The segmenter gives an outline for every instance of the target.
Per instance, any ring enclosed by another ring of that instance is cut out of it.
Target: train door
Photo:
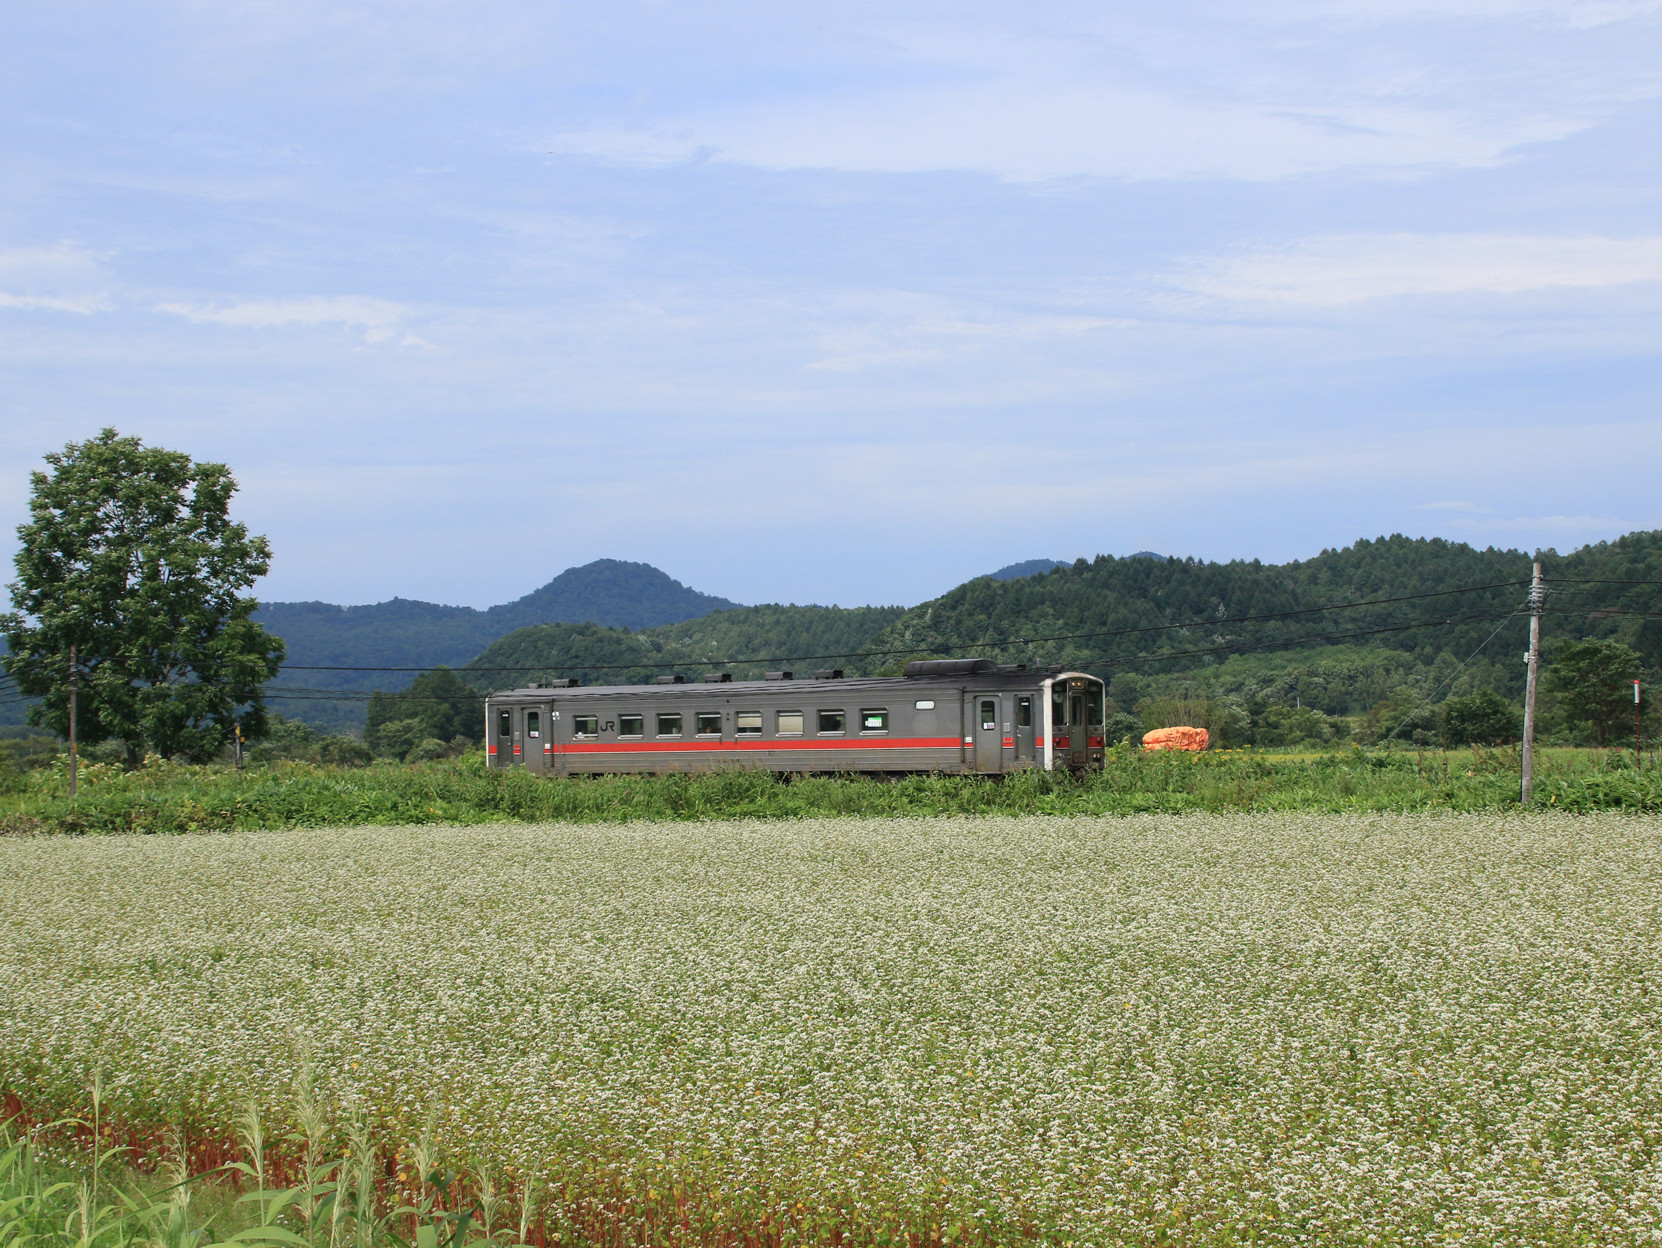
[[[1070,766],[1080,770],[1087,765],[1088,756],[1087,692],[1082,682],[1070,681],[1069,702],[1070,745],[1069,756]]]
[[[986,773],[1003,771],[1003,729],[1001,696],[995,693],[975,693],[971,695],[972,711],[971,724],[974,740],[975,771]]]
[[[545,707],[527,706],[520,709],[520,751],[522,763],[529,772],[542,773],[550,769],[551,759],[549,749],[552,739],[553,726],[549,710]]]
[[[1053,767],[1072,769],[1082,764],[1085,753],[1085,741],[1071,717],[1076,709],[1082,720],[1084,712],[1082,695],[1076,708],[1075,695],[1067,681],[1058,680],[1051,687],[1051,739]]]
[[[1018,765],[1032,765],[1036,756],[1035,743],[1036,737],[1034,696],[1022,694],[1015,697],[1014,737],[1015,743],[1015,757]]]
[[[519,761],[515,749],[513,713],[511,708],[498,706],[493,708],[492,715],[494,722],[490,726],[494,734],[491,740],[489,753],[493,764],[498,767],[510,767]]]

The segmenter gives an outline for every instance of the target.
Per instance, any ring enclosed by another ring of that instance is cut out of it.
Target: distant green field
[[[284,762],[246,770],[154,764],[128,773],[110,765],[84,769],[78,797],[70,801],[59,769],[13,776],[12,792],[0,797],[0,830],[16,832],[166,832],[368,824],[475,823],[515,820],[600,821],[1010,814],[1112,814],[1243,810],[1276,811],[1502,810],[1517,808],[1517,752],[1508,750],[1279,752],[1247,751],[1146,754],[1124,748],[1111,752],[1104,772],[1078,780],[1064,774],[1022,773],[1001,779],[928,776],[886,781],[846,777],[798,777],[787,783],[763,772],[732,771],[693,776],[611,776],[556,781],[485,769],[481,755],[412,766],[385,764],[353,769]],[[1545,809],[1662,811],[1662,762],[1635,773],[1631,753],[1552,749],[1539,755],[1537,801]]]
[[[1654,1244],[1662,1210],[1662,823],[1631,815],[1230,815],[365,828],[186,837],[11,838],[0,842],[0,1089],[41,1113],[83,1111],[95,1072],[119,1138],[225,1140],[253,1102],[277,1151],[299,1149],[306,1085],[316,1093],[314,1152],[395,1158],[356,1208],[405,1198],[419,1182],[411,1148],[425,1139],[423,1172],[453,1174],[475,1201],[489,1188],[504,1245],[522,1216],[539,1244],[842,1245]],[[305,1242],[333,1245],[328,1221]]]

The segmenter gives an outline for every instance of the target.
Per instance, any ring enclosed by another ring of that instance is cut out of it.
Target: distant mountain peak
[[[991,579],[1001,581],[1017,579],[1046,573],[1054,568],[1066,566],[1064,561],[1042,558],[1038,558],[1011,564],[987,575]]]
[[[545,585],[514,602],[490,608],[488,614],[511,629],[537,623],[589,622],[636,631],[678,622],[742,605],[729,600],[694,590],[649,564],[610,559],[600,559],[562,572]]]

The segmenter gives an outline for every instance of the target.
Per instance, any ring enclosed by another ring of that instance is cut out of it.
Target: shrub
[[[323,738],[317,745],[319,761],[325,764],[350,767],[366,766],[373,761],[374,754],[364,742],[348,736],[333,736]]]
[[[415,763],[447,758],[452,756],[451,747],[444,741],[430,737],[420,741],[406,752],[404,762]]]
[[[1441,708],[1444,736],[1449,745],[1494,745],[1520,740],[1522,735],[1522,712],[1490,690],[1481,690],[1471,695],[1447,699]]]

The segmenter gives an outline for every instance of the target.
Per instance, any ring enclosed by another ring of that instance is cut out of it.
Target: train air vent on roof
[[[1027,671],[1027,664],[1002,664],[997,667],[997,671],[1001,674],[1012,674],[1021,673]]]
[[[764,673],[764,679],[768,681],[787,681],[793,679],[794,673],[790,671],[771,671]]]
[[[844,675],[843,669],[821,669],[815,671],[814,675],[815,679],[842,679]]]
[[[732,679],[731,673],[707,673],[700,678],[702,682],[709,683],[729,683]]]
[[[988,659],[945,659],[914,661],[906,664],[903,670],[904,677],[958,676],[988,673],[997,671],[997,665]]]
[[[682,674],[675,674],[673,675],[660,675],[654,678],[654,683],[662,685],[680,684],[686,682],[686,677]]]

